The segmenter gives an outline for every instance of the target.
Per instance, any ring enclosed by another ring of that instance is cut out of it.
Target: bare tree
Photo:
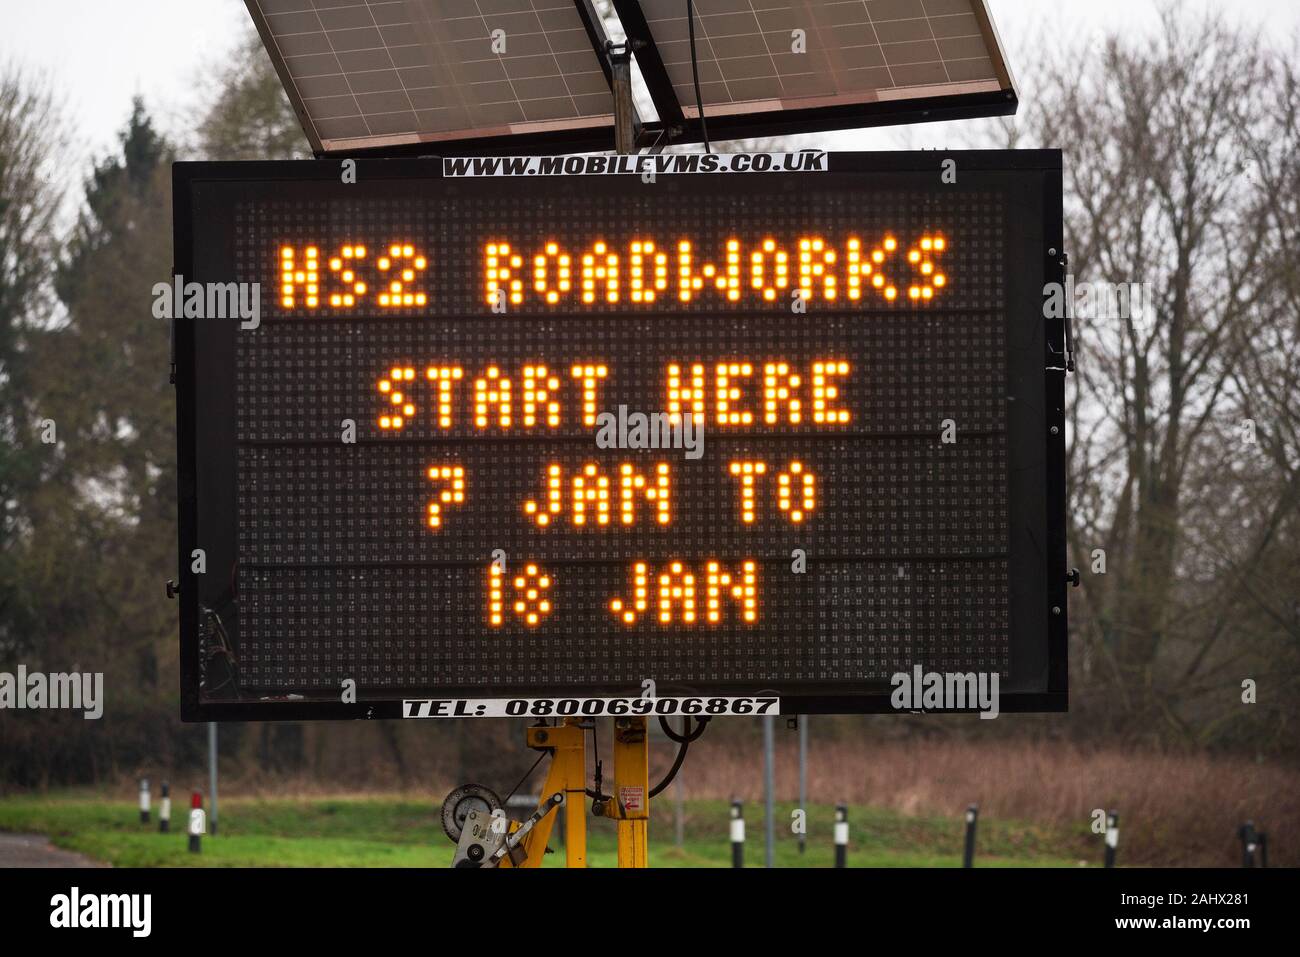
[[[62,194],[56,178],[64,129],[52,96],[42,83],[12,68],[0,69],[0,659],[17,650],[17,642],[24,639],[24,620],[30,612],[28,597],[22,586],[19,553],[31,528],[24,506],[27,492],[40,484],[46,459],[38,431],[38,412],[33,399],[37,389],[31,360],[32,342],[49,322],[52,293],[50,279],[57,250],[55,227]]]
[[[1147,284],[1139,306],[1116,313],[1084,310],[1077,323],[1080,355],[1071,403],[1069,540],[1077,562],[1087,568],[1101,548],[1108,573],[1088,576],[1078,637],[1086,666],[1103,668],[1105,712],[1119,723],[1143,734],[1164,728],[1197,739],[1211,697],[1217,711],[1240,702],[1239,671],[1224,671],[1239,655],[1207,657],[1232,625],[1250,578],[1272,552],[1279,529],[1295,525],[1294,432],[1283,438],[1288,410],[1295,410],[1294,368],[1278,337],[1291,344],[1295,317],[1295,77],[1258,36],[1228,27],[1217,17],[1191,20],[1170,8],[1157,35],[1143,44],[1112,34],[1094,60],[1076,50],[1082,68],[1046,74],[1041,97],[1019,134],[1065,150],[1067,247],[1076,280]],[[1243,462],[1241,421],[1253,407],[1274,425],[1262,438],[1271,462],[1253,469],[1229,468],[1225,461]],[[1254,513],[1248,523],[1237,521],[1246,502]]]

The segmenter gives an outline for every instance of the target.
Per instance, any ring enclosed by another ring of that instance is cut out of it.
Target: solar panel
[[[316,154],[374,152],[397,154],[600,150],[613,148],[614,108],[606,43],[627,36],[632,54],[639,114],[633,122],[642,146],[694,142],[704,138],[693,80],[685,0],[244,0]],[[1017,95],[984,0],[695,0],[696,59],[710,135],[723,139],[1014,113]]]
[[[579,130],[608,131],[613,126],[613,100],[604,70],[593,45],[594,14],[584,15],[585,5],[571,0],[245,0],[315,151],[322,153],[468,139]]]
[[[695,0],[695,36],[700,92],[707,118],[863,104],[896,104],[925,99],[989,94],[1014,100],[1014,88],[983,0]],[[616,1],[624,25],[641,14],[683,118],[698,118],[685,0]]]

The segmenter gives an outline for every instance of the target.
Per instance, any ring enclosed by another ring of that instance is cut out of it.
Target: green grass
[[[134,803],[75,796],[35,797],[0,798],[0,831],[48,834],[56,845],[120,867],[182,866],[447,867],[454,849],[441,830],[436,805],[407,799],[375,797],[271,799],[229,798],[220,803],[220,834],[204,837],[202,854],[189,854],[185,824],[188,810],[178,801],[171,834],[159,834],[156,823],[141,826]],[[961,818],[908,817],[885,809],[856,806],[849,809],[851,828],[849,865],[859,867],[940,867],[960,865],[963,835]],[[1085,832],[1073,833],[1027,823],[981,820],[976,866],[1077,866],[1080,859],[1100,857],[1100,841]],[[673,803],[659,799],[652,806],[651,865],[669,867],[730,867],[727,801],[687,801],[684,847],[674,845]],[[833,808],[823,805],[808,808],[807,851],[801,855],[790,825],[793,804],[783,803],[777,807],[775,861],[779,867],[827,867],[833,864],[832,830]],[[615,823],[588,817],[589,866],[610,868],[616,864]],[[746,864],[760,867],[763,859],[762,806],[748,805]],[[564,852],[557,833],[553,834],[546,866],[564,866]]]

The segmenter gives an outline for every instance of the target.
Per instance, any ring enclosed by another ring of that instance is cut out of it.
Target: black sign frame
[[[1013,219],[1014,235],[1008,239],[1007,271],[1022,270],[1014,302],[1007,301],[1008,349],[1031,357],[1021,362],[1019,379],[1009,384],[1018,425],[1009,431],[1008,472],[1017,460],[1034,463],[1029,473],[1041,481],[1009,495],[1009,514],[1025,527],[1009,549],[1009,586],[1042,623],[1017,641],[1032,643],[1036,665],[1030,684],[1002,691],[999,707],[1004,712],[1062,712],[1068,707],[1065,445],[1065,322],[1044,314],[1042,286],[1064,282],[1061,153],[1056,150],[1016,151],[946,151],[827,154],[830,173],[862,175],[905,173],[932,178],[935,190],[972,188],[987,175],[1011,175],[1023,180],[1021,215]],[[234,721],[402,718],[409,698],[566,697],[564,688],[440,689],[435,693],[363,697],[356,703],[289,696],[248,700],[204,700],[200,644],[204,634],[214,640],[214,621],[200,605],[198,578],[190,570],[201,515],[235,523],[235,489],[200,482],[200,443],[234,449],[234,427],[200,430],[200,412],[211,426],[211,403],[224,401],[197,388],[196,368],[214,363],[233,369],[233,351],[200,346],[196,320],[173,320],[177,417],[181,717],[187,721]],[[220,183],[235,190],[248,183],[314,183],[327,195],[343,189],[339,160],[174,163],[174,272],[190,281],[225,282],[232,277],[212,271],[213,260],[201,233],[213,210],[195,206],[195,187]],[[716,694],[779,694],[781,714],[894,713],[887,685],[872,693],[851,695],[790,693],[755,682],[751,688]],[[359,181],[436,181],[444,178],[441,159],[357,160]],[[941,187],[941,166],[953,160],[958,184]],[[801,173],[700,173],[691,176],[797,176]],[[221,560],[235,557],[208,554],[208,576],[221,576]],[[230,586],[204,585],[233,595],[233,563]],[[594,693],[585,689],[575,697],[588,699]],[[622,688],[601,694],[632,694]]]

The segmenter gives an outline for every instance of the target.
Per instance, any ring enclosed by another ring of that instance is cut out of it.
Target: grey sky
[[[129,111],[131,96],[141,94],[163,129],[182,141],[187,138],[195,107],[204,97],[203,83],[249,22],[242,0],[42,0],[34,3],[6,3],[0,35],[0,63],[13,62],[46,75],[66,105],[74,136],[71,170],[83,167],[89,157],[108,152]],[[1025,58],[1027,44],[1045,28],[1053,35],[1078,36],[1111,27],[1137,31],[1151,28],[1157,21],[1159,4],[1154,0],[991,0],[994,19],[1008,48],[1013,71]],[[1300,27],[1300,3],[1295,0],[1237,0],[1217,5],[1235,20],[1268,25],[1271,36],[1294,35]],[[890,146],[889,136],[861,135],[818,139],[821,146],[866,148]],[[945,145],[943,127],[918,127],[908,139],[912,146]],[[1201,6],[1214,0],[1192,0],[1191,7]],[[1032,89],[1022,89],[1022,98],[1032,98]]]

